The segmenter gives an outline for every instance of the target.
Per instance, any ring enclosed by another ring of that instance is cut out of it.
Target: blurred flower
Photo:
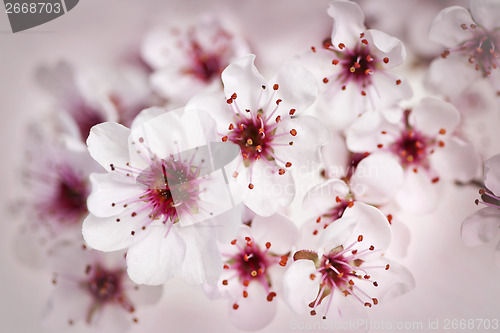
[[[284,277],[284,284],[285,298],[292,309],[299,314],[305,312],[307,308],[314,317],[319,311],[324,319],[330,314],[343,316],[343,312],[348,306],[348,298],[356,301],[367,307],[377,305],[382,298],[393,297],[404,293],[414,288],[414,280],[410,273],[404,268],[385,259],[382,255],[391,242],[391,230],[387,218],[375,207],[358,202],[346,209],[342,217],[327,227],[322,234],[317,251],[303,250],[297,251],[294,255],[294,261],[288,269]],[[337,309],[332,311],[332,306]]]
[[[239,156],[237,146],[224,145],[225,149],[220,149],[221,143],[207,145],[215,128],[209,115],[179,110],[166,113],[162,109],[152,108],[142,112],[129,129],[116,123],[107,122],[93,127],[87,142],[90,154],[103,167],[110,171],[106,174],[91,174],[92,191],[88,200],[89,215],[83,223],[83,234],[86,241],[91,247],[103,251],[112,251],[128,248],[127,261],[129,277],[137,283],[150,284],[161,284],[177,273],[190,283],[216,283],[221,269],[221,260],[216,243],[217,239],[239,220],[221,214],[238,214],[239,197],[243,194],[235,179],[228,177],[225,168],[233,168]]]
[[[285,215],[275,214],[268,217],[255,216],[250,222],[250,226],[242,225],[239,230],[237,237],[229,243],[220,245],[223,256],[223,272],[217,284],[216,290],[209,291],[213,297],[218,295],[229,299],[230,305],[229,314],[232,323],[239,328],[246,330],[258,330],[269,324],[276,315],[277,307],[277,301],[275,297],[281,297],[282,286],[281,285],[282,275],[292,248],[298,239],[299,233],[294,224]]]
[[[107,331],[120,332],[127,328],[134,322],[139,322],[134,315],[137,306],[156,303],[160,299],[162,292],[162,287],[139,286],[132,283],[126,276],[124,252],[118,252],[104,255],[73,243],[61,242],[51,249],[51,267],[54,273],[53,283],[55,288],[45,311],[44,322],[53,328],[59,327],[65,330],[81,321],[90,326],[97,326]]]
[[[181,26],[159,27],[153,30],[146,36],[141,49],[143,58],[154,69],[150,79],[154,89],[168,101],[170,107],[176,108],[184,105],[192,96],[202,92],[222,92],[222,85],[220,75],[226,66],[235,60],[249,53],[249,49],[243,39],[233,34],[214,17],[210,16],[201,16],[194,25]]]
[[[189,102],[186,108],[191,110],[202,110],[213,115],[217,123],[217,130],[223,142],[231,142],[240,146],[244,163],[235,170],[233,177],[237,178],[244,168],[248,168],[248,186],[251,190],[244,203],[257,214],[267,216],[273,214],[280,207],[289,205],[295,194],[295,187],[293,179],[287,169],[298,169],[319,162],[318,148],[328,140],[328,131],[316,118],[299,115],[315,101],[317,91],[313,75],[300,66],[292,63],[285,64],[277,75],[268,84],[254,66],[255,55],[249,55],[229,65],[222,74],[226,99],[212,94],[202,94],[195,97]]]
[[[486,206],[470,216],[463,221],[461,233],[464,241],[468,246],[475,246],[482,245],[491,241],[498,235],[500,224],[500,154],[492,157],[485,162],[484,173],[484,181],[486,189],[480,189],[481,201],[476,199],[476,204],[481,204]],[[494,256],[496,264],[500,267],[500,240],[496,246]]]

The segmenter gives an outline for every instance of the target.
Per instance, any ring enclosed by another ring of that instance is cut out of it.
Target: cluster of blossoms
[[[274,77],[265,79],[254,64],[258,58],[248,44],[215,17],[201,17],[194,25],[156,28],[145,37],[140,51],[141,61],[118,63],[95,72],[81,71],[64,62],[37,70],[37,80],[54,97],[53,112],[30,127],[24,177],[31,191],[25,201],[32,205],[16,242],[20,259],[53,271],[54,292],[47,308],[47,318],[54,325],[73,325],[79,322],[122,330],[129,324],[140,322],[134,313],[137,306],[158,302],[163,284],[174,276],[201,288],[210,299],[226,298],[231,323],[244,330],[260,330],[274,319],[280,301],[299,314],[306,312],[329,321],[365,316],[364,312],[416,287],[413,276],[404,265],[407,230],[399,215],[433,213],[446,186],[479,184],[482,162],[487,159],[478,203],[487,206],[465,220],[461,231],[465,242],[475,246],[489,241],[497,234],[500,223],[500,159],[468,137],[476,103],[496,98],[500,36],[495,14],[500,12],[499,2],[472,0],[469,11],[458,6],[442,9],[430,26],[430,38],[446,47],[429,66],[424,85],[433,93],[411,100],[413,82],[399,74],[407,66],[407,51],[400,39],[366,25],[364,13],[358,2],[335,0],[326,9],[334,28],[329,36],[313,36],[311,48],[285,61]],[[412,52],[421,67],[430,60]],[[496,245],[496,261],[500,263],[500,245]],[[399,254],[399,263],[389,258]]]

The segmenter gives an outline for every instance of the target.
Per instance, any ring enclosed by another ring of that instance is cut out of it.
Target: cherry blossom
[[[194,97],[185,108],[192,110],[202,110],[213,115],[217,122],[217,129],[221,141],[239,145],[244,162],[234,170],[233,177],[238,178],[243,169],[247,169],[249,193],[244,203],[257,214],[268,216],[276,212],[278,208],[289,205],[295,195],[295,187],[292,176],[287,170],[300,170],[308,165],[319,164],[319,147],[326,142],[329,133],[315,117],[299,115],[315,101],[317,90],[312,74],[299,65],[292,63],[285,64],[277,75],[267,83],[254,66],[255,55],[249,55],[234,62],[225,69],[222,75],[226,99],[214,94],[204,94]]]
[[[480,204],[486,206],[465,219],[463,222],[461,231],[464,242],[469,246],[476,246],[491,242],[497,237],[500,226],[500,199],[499,195],[500,191],[500,155],[496,155],[485,161],[484,172],[484,183],[486,187],[480,190],[481,200],[477,199],[476,204]],[[500,268],[500,240],[495,248],[494,258],[496,263]]]
[[[414,281],[411,275],[405,268],[387,260],[382,255],[391,242],[391,231],[387,218],[375,207],[358,202],[345,210],[343,216],[326,228],[319,241],[318,250],[314,251],[306,249],[295,252],[294,261],[290,266],[284,276],[284,286],[285,298],[292,309],[299,314],[308,310],[313,317],[317,314],[326,319],[329,314],[343,316],[344,307],[350,307],[346,303],[351,299],[357,302],[362,306],[369,307],[379,304],[383,299],[400,295],[414,288]]]
[[[149,32],[144,40],[141,51],[144,59],[154,70],[150,78],[153,88],[167,100],[170,107],[181,107],[193,96],[204,91],[215,92],[223,91],[220,79],[220,75],[226,66],[236,59],[250,52],[244,40],[231,32],[217,19],[211,16],[201,16],[194,24],[165,27],[159,27]]]
[[[80,323],[93,327],[99,327],[108,331],[120,332],[139,321],[135,314],[138,306],[156,303],[161,298],[162,288],[154,286],[137,286],[126,275],[124,252],[106,254],[88,249],[71,242],[60,242],[51,248],[50,257],[50,266],[53,271],[52,283],[54,288],[44,314],[45,324],[53,328],[59,328],[65,330],[69,327]]]
[[[312,54],[305,56],[303,60],[321,81],[323,86],[319,101],[316,105],[317,114],[332,128],[338,130],[343,130],[368,108],[378,110],[392,121],[397,121],[401,115],[390,108],[400,100],[411,96],[411,90],[407,82],[400,77],[391,73],[390,69],[403,63],[406,53],[404,46],[399,40],[380,31],[372,29],[366,29],[364,22],[364,14],[358,5],[352,1],[338,0],[330,3],[328,13],[333,19],[333,30],[330,38],[326,39],[321,47],[312,46]]]
[[[108,170],[108,174],[91,174],[92,191],[88,200],[89,215],[83,223],[83,233],[85,240],[91,247],[103,251],[112,251],[128,248],[127,258],[128,274],[134,282],[145,284],[161,284],[177,273],[190,283],[215,283],[220,273],[220,255],[215,241],[230,231],[238,220],[239,204],[244,193],[229,171],[238,163],[238,151],[236,146],[215,143],[209,144],[214,128],[213,121],[208,115],[180,110],[169,112],[156,108],[143,110],[130,129],[115,123],[108,122],[93,127],[87,142],[91,156],[102,166]]]
[[[230,242],[221,245],[221,251],[223,255],[223,272],[217,284],[216,290],[209,291],[213,298],[218,295],[229,299],[229,315],[232,323],[239,328],[246,330],[258,330],[269,324],[275,316],[277,309],[277,299],[282,297],[281,279],[291,251],[299,236],[298,228],[285,215],[275,214],[268,217],[254,216],[248,225],[241,225],[237,237]]]

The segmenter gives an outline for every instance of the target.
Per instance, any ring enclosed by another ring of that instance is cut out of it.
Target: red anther
[[[228,128],[229,130],[233,130],[234,129],[234,125],[231,123]]]
[[[253,189],[254,187],[255,186],[251,183],[248,185],[249,189]]]
[[[446,130],[443,128],[442,127],[439,131],[439,134],[443,135],[446,134]]]
[[[279,169],[278,173],[280,174],[278,175],[282,175],[285,174],[285,170],[283,169]]]
[[[463,30],[467,30],[467,25],[464,23],[463,23],[460,25]]]
[[[442,51],[441,56],[443,58],[445,58],[449,56],[450,52],[451,51],[447,50],[443,52]]]
[[[346,90],[346,86],[344,85],[340,88],[345,91]]]
[[[236,303],[233,304],[233,309],[236,310],[239,308],[239,305]]]
[[[385,267],[385,270],[389,270],[390,266],[388,263]]]
[[[227,142],[228,138],[228,136],[224,136],[222,139],[223,142]]]
[[[363,31],[361,34],[360,32],[360,38],[363,38],[365,34],[364,33]]]
[[[362,89],[361,94],[362,96],[366,96],[366,92],[363,90]]]
[[[286,266],[286,265],[288,261],[288,256],[284,255],[286,256],[282,256],[279,265],[283,267]]]
[[[370,55],[367,55],[366,58],[367,63],[368,62],[372,62],[373,60]]]
[[[359,235],[357,239],[358,241],[359,242],[363,241],[363,236],[361,235]]]
[[[399,79],[397,81],[396,79],[396,84],[399,85],[400,85],[402,81]]]
[[[377,147],[379,148],[383,148],[383,144],[378,144]]]
[[[240,174],[236,171],[234,171],[232,175],[233,177],[234,178],[238,178],[236,177]]]
[[[376,298],[372,298],[372,300],[375,306],[376,305],[378,304],[378,299]]]
[[[355,250],[351,251],[352,254],[355,255],[358,251],[359,250]]]
[[[316,311],[315,310],[311,310],[310,313],[313,317],[314,316],[316,315]]]
[[[439,147],[444,147],[445,145],[446,144],[442,141],[439,141],[438,143]]]
[[[249,283],[249,280],[244,280],[243,283],[244,286],[247,287],[248,287]]]
[[[222,284],[226,286],[227,284],[228,286],[228,280],[224,280],[223,279]]]
[[[361,42],[366,45],[368,45],[368,41],[366,39],[362,39]]]
[[[131,234],[132,236],[135,235],[135,231],[131,231]]]
[[[274,84],[273,86],[273,90],[278,90],[279,89],[279,85],[278,84]]]
[[[389,223],[392,224],[392,222],[393,216],[390,214],[388,214],[387,217]]]
[[[281,117],[282,116],[278,115],[275,120],[277,124],[278,123],[281,121]]]
[[[237,241],[237,239],[233,239],[231,242],[232,245],[235,245]]]
[[[321,217],[319,217],[316,219],[316,223],[320,223],[321,221]]]
[[[313,233],[313,235],[317,235],[318,234],[318,230],[314,230]]]
[[[378,287],[378,282],[376,281],[374,281],[373,284],[375,287]]]
[[[233,99],[230,98],[226,100],[227,104],[232,104],[233,103]]]
[[[231,96],[231,99],[235,100],[237,98],[237,94],[235,93],[234,92]]]
[[[289,144],[291,147],[293,145],[293,141],[290,141]]]
[[[229,266],[226,264],[224,264],[223,267],[223,269],[229,269]]]
[[[259,275],[263,274],[263,270],[264,269],[260,268],[257,270],[257,274]]]
[[[326,78],[322,78],[324,79],[322,80],[324,84],[327,84],[329,82],[328,78],[324,77]]]
[[[366,307],[372,307],[372,304],[368,302],[365,302],[364,305]]]
[[[373,251],[374,250],[374,246],[372,244],[369,248],[370,251]]]
[[[275,292],[271,292],[267,295],[267,299],[270,303],[272,301],[275,296],[276,298],[276,294]]]
[[[242,153],[242,157],[245,159],[248,159],[248,154],[246,153]]]
[[[364,275],[364,277],[363,278],[367,280],[371,279],[370,278],[370,276],[368,275]]]
[[[333,66],[334,65],[338,65],[339,61],[340,60],[334,59],[332,61]]]
[[[243,124],[238,124],[238,128],[242,131],[244,130],[244,128]]]
[[[248,297],[248,293],[245,289],[243,292],[243,297],[246,298]]]
[[[278,99],[277,101],[276,99],[276,104],[279,105],[282,101],[282,99]]]
[[[291,115],[291,116],[295,114],[296,110],[297,109],[292,108],[291,110],[290,108],[289,115]]]
[[[338,196],[337,195],[335,199],[337,203],[339,203],[343,200]]]
[[[316,276],[315,274],[310,274],[310,276],[309,276],[311,280],[313,280],[317,277]]]
[[[367,75],[372,72],[372,69],[366,69],[365,71],[365,75]]]
[[[385,131],[381,131],[381,134],[385,134],[384,135],[388,133]]]
[[[297,133],[296,129],[292,129],[291,131],[290,129],[290,133],[292,136],[296,136],[297,134]]]
[[[388,57],[384,57],[386,58],[383,58],[383,62],[387,64],[389,62],[389,58]]]
[[[439,182],[440,178],[438,177],[436,177],[432,179],[432,183],[436,183]]]
[[[286,162],[285,166],[288,168],[292,166],[292,163],[290,162]]]
[[[268,250],[271,246],[271,243],[270,242],[266,242],[265,246]]]
[[[476,29],[477,27],[477,25],[475,24],[471,24],[470,27],[472,29]]]
[[[262,150],[262,146],[261,145],[257,145],[255,148],[255,149],[257,152],[261,152]]]
[[[346,205],[350,208],[352,208],[354,206],[354,202],[352,201],[351,201]]]
[[[311,46],[312,53],[313,51],[315,53],[316,52],[316,48],[313,46]]]
[[[349,282],[347,282],[351,285],[354,285],[355,284],[353,280],[349,280]]]
[[[339,49],[341,49],[341,50],[345,48],[345,44],[341,43],[338,44]]]

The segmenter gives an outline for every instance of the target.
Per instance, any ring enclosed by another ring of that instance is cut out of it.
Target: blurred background
[[[50,273],[21,265],[13,254],[13,240],[21,224],[13,210],[29,210],[31,207],[14,205],[17,198],[22,196],[24,188],[20,184],[22,158],[25,142],[26,124],[48,105],[47,96],[35,82],[34,73],[38,66],[52,64],[64,59],[78,67],[106,64],[124,53],[137,51],[143,36],[149,28],[172,21],[193,20],[202,13],[214,13],[223,17],[246,39],[257,56],[257,65],[265,77],[274,74],[283,62],[313,45],[318,45],[331,31],[331,20],[326,13],[329,0],[231,0],[171,0],[165,1],[145,0],[84,0],[67,14],[43,25],[24,32],[12,34],[5,12],[0,13],[0,135],[1,177],[0,200],[2,204],[0,242],[0,331],[9,333],[54,332],[40,324],[40,318],[52,288]],[[441,326],[445,319],[499,319],[500,269],[493,264],[493,245],[467,249],[460,238],[461,221],[477,209],[473,202],[478,196],[475,186],[450,186],[440,200],[438,210],[431,215],[398,217],[410,228],[411,237],[407,255],[397,259],[408,267],[416,278],[416,288],[408,294],[368,310],[373,325],[380,321],[409,323],[405,332],[426,332],[430,321],[441,320]],[[153,307],[139,309],[139,323],[130,332],[231,332],[238,331],[228,322],[226,300],[210,301],[199,288],[175,279],[166,283],[162,300]],[[425,59],[436,54],[436,47],[429,46],[427,50],[426,26],[442,7],[465,2],[435,1],[413,1],[415,12],[405,12],[394,5],[400,1],[366,1],[366,13],[372,13],[372,25],[397,35],[406,44],[410,39],[408,65],[404,68],[418,96],[422,96],[421,80],[424,67],[412,64],[416,58]],[[294,315],[284,304],[280,304],[277,318],[261,332],[288,332],[307,327],[321,318]],[[489,146],[487,155],[500,152],[499,124],[494,122],[481,134],[488,136],[494,144]],[[92,331],[83,325],[76,325],[71,331],[86,332]]]

